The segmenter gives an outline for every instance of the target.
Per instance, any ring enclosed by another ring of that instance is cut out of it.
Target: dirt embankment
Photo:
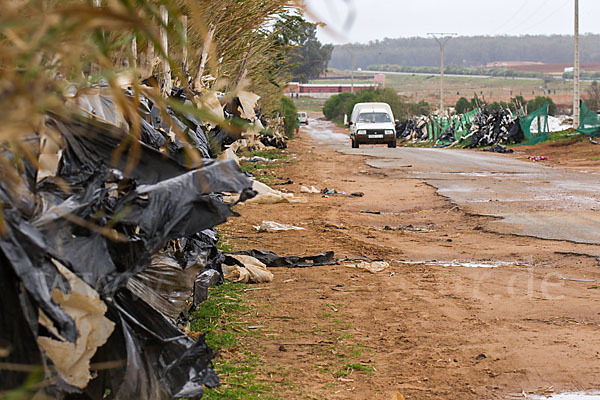
[[[268,249],[282,255],[308,255],[333,249],[337,257],[379,259],[389,262],[390,268],[375,274],[343,265],[297,269],[273,269],[275,281],[249,291],[258,333],[251,344],[263,362],[259,376],[276,384],[278,397],[325,399],[388,399],[400,392],[406,399],[506,399],[510,394],[553,386],[556,391],[596,389],[600,378],[600,288],[596,283],[561,280],[568,277],[600,281],[598,261],[585,255],[587,245],[487,233],[482,228],[483,217],[467,215],[421,181],[388,174],[366,166],[362,157],[338,154],[333,147],[316,145],[303,128],[298,139],[291,142],[289,152],[297,158],[276,170],[276,182],[294,181],[282,187],[308,199],[307,203],[237,206],[244,219],[230,220],[222,230],[236,249]],[[549,156],[551,162],[580,166],[573,158],[564,158],[559,147],[549,145],[523,151]],[[472,268],[420,263],[434,261],[516,262],[499,268]],[[258,233],[254,228],[266,219],[306,228],[301,231]],[[364,192],[364,198],[341,195],[299,194],[300,185],[333,188],[349,193]],[[576,143],[570,147],[587,159],[600,150]]]

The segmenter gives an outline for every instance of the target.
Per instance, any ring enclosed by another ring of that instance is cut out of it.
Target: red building
[[[362,84],[354,84],[354,85],[345,83],[335,84],[302,84],[291,82],[286,89],[286,93],[289,93],[307,96],[315,96],[319,97],[324,96],[328,97],[335,94],[346,92],[357,92],[372,89],[379,87],[376,83]]]

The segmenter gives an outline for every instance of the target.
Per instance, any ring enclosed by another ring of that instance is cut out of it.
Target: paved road
[[[308,132],[316,142],[334,146],[342,153],[369,156],[367,164],[373,167],[388,170],[392,180],[394,176],[421,179],[437,189],[439,194],[448,198],[468,213],[499,218],[488,223],[487,229],[498,232],[600,245],[600,173],[544,166],[536,163],[516,160],[513,156],[465,150],[411,148],[388,149],[382,146],[363,146],[359,149],[351,149],[348,136],[340,133],[328,122],[320,120],[312,120]]]

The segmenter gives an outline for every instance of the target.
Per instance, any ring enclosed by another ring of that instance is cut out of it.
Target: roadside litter
[[[222,265],[223,273],[225,279],[231,282],[254,283],[267,283],[273,281],[273,274],[267,270],[266,265],[257,259],[251,256],[238,254],[226,254],[224,263]]]
[[[374,274],[385,270],[390,266],[388,262],[382,261],[375,261],[371,262],[364,261],[354,264],[345,264],[345,266],[352,268],[356,268],[365,270]]]
[[[482,150],[482,151],[489,152],[499,153],[503,154],[508,153],[514,153],[514,150],[510,149],[508,149],[504,146],[500,144],[497,144],[493,146]]]
[[[301,186],[300,191],[302,193],[308,193],[317,194],[321,192],[313,186],[310,187],[310,188],[306,186]]]
[[[545,156],[541,156],[537,155],[539,156],[529,156],[528,159],[535,162],[547,160],[547,157]]]
[[[291,225],[278,223],[274,221],[262,221],[261,225],[253,227],[260,232],[274,232],[294,230],[305,230],[305,228]]]
[[[334,252],[332,251],[321,253],[315,255],[302,257],[298,256],[287,256],[283,257],[269,251],[261,250],[247,250],[238,252],[232,254],[248,255],[257,259],[263,263],[269,268],[276,267],[301,268],[318,266],[335,265],[339,263],[334,257]]]
[[[139,138],[130,131],[128,121],[119,114],[107,89],[96,87],[75,96],[72,116],[47,115],[45,134],[29,137],[29,154],[41,162],[35,163],[28,157],[15,157],[5,145],[0,150],[11,164],[3,167],[4,179],[0,184],[3,234],[0,238],[0,288],[3,298],[0,308],[3,329],[0,333],[0,343],[10,344],[11,351],[1,361],[21,365],[43,365],[48,384],[45,391],[55,397],[101,398],[109,393],[116,398],[138,398],[151,399],[200,397],[205,387],[216,387],[220,381],[211,368],[212,352],[201,337],[195,340],[185,335],[174,322],[193,292],[195,305],[206,299],[208,287],[220,282],[223,255],[217,251],[214,227],[236,214],[221,199],[220,193],[238,193],[238,202],[253,198],[252,182],[241,172],[231,152],[218,161],[208,138],[221,144],[236,141],[220,128],[212,128],[192,116],[169,109],[160,110],[147,98],[141,97],[139,106],[141,131]],[[29,373],[3,370],[0,391],[21,387]],[[173,101],[188,101],[176,88],[173,92]],[[193,163],[187,156],[190,150],[198,152],[201,158]],[[112,365],[109,369],[90,370],[92,365]],[[182,131],[189,141],[181,141],[173,130]],[[125,98],[133,101],[132,91],[124,90]],[[17,173],[8,178],[9,169]]]
[[[252,189],[256,194],[253,198],[246,200],[246,203],[268,204],[289,203],[306,203],[307,201],[305,198],[295,197],[293,193],[285,193],[281,191],[273,189],[267,185],[254,179],[252,182]],[[233,193],[226,193],[223,197],[223,201],[227,204],[234,204],[238,203],[240,199],[240,195]]]
[[[460,115],[454,115],[449,117],[425,116],[399,123],[396,127],[397,137],[414,142],[434,142],[436,147],[461,146],[471,148],[490,146],[498,144],[536,144],[548,138],[550,131],[563,130],[565,125],[557,119],[549,116],[547,103],[538,109],[527,113],[526,107],[516,103],[511,105],[512,108],[503,108],[493,111],[488,111],[487,106],[481,102],[477,108]]]

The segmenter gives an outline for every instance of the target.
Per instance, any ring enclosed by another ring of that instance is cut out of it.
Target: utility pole
[[[575,6],[574,31],[574,88],[573,111],[573,128],[576,129],[579,127],[580,121],[580,66],[579,43],[579,0],[574,0]]]
[[[354,52],[351,52],[351,93],[354,93],[354,78],[355,60],[355,56]]]
[[[444,85],[444,50],[446,43],[453,37],[458,35],[455,33],[428,33],[428,35],[432,36],[438,43],[440,47],[441,60],[440,73],[440,111],[443,115],[445,114],[444,107],[444,99],[443,95]]]

